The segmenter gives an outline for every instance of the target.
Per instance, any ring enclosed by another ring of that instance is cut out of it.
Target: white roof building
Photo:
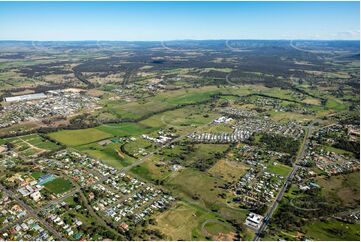
[[[246,220],[245,224],[250,227],[256,229],[258,229],[261,225],[263,221],[264,217],[258,214],[252,213],[250,213],[246,219]]]
[[[43,93],[37,93],[33,94],[30,94],[18,96],[10,97],[6,97],[5,96],[4,101],[9,102],[15,102],[22,101],[33,100],[47,98],[47,96]]]

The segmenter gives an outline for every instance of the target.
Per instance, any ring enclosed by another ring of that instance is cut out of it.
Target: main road
[[[264,219],[255,236],[253,240],[257,242],[260,238],[260,237],[265,230],[269,222],[279,203],[282,199],[285,192],[287,188],[291,183],[299,167],[297,164],[298,164],[300,160],[304,157],[305,151],[308,145],[309,139],[310,133],[311,135],[313,124],[318,120],[314,120],[316,121],[311,122],[307,127],[305,136],[301,145],[300,150],[298,154],[294,163],[292,171],[290,172],[285,181],[280,191],[276,197],[272,204],[265,214]]]
[[[61,241],[67,240],[64,238],[53,228],[43,219],[38,216],[37,212],[32,209],[31,207],[21,200],[11,191],[7,189],[2,185],[0,183],[0,189],[10,197],[14,199],[21,207],[25,209],[27,213],[40,222],[49,232],[55,236],[57,240],[63,240]]]

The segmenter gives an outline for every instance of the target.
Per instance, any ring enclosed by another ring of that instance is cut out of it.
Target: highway
[[[256,241],[260,240],[260,236],[265,230],[277,207],[279,203],[282,199],[285,192],[287,188],[291,183],[299,167],[297,164],[298,164],[300,160],[304,157],[305,151],[308,145],[309,139],[309,137],[312,131],[313,125],[317,120],[315,120],[307,126],[306,133],[303,141],[301,145],[300,151],[297,156],[293,166],[292,170],[287,177],[280,191],[276,197],[272,204],[267,211],[264,217],[264,219],[253,240]]]

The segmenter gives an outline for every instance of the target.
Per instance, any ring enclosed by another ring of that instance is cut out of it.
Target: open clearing
[[[56,194],[60,194],[65,192],[71,189],[73,186],[71,182],[62,178],[57,178],[49,182],[44,185],[49,191]]]
[[[63,130],[51,133],[49,135],[51,138],[56,140],[59,142],[69,146],[74,146],[86,144],[101,140],[112,137],[112,135],[108,133],[99,130],[95,128],[87,128],[89,129],[69,130]]]
[[[221,178],[227,181],[234,182],[238,181],[240,177],[242,177],[246,172],[248,168],[247,166],[239,162],[230,161],[228,160],[223,159],[218,161],[217,162],[217,163],[211,167],[207,172],[214,176]]]
[[[215,215],[202,210],[202,209],[184,202],[179,202],[172,207],[172,208],[165,212],[159,215],[156,219],[157,225],[152,227],[159,229],[163,233],[167,235],[167,239],[172,240],[205,240],[205,236],[202,231],[202,224],[210,219],[218,219]],[[227,226],[228,230],[232,229],[232,226]]]
[[[283,176],[285,179],[292,169],[291,167],[285,165],[280,163],[275,164],[274,165],[272,161],[267,167],[267,170],[273,173]]]
[[[143,126],[136,123],[120,123],[118,124],[106,124],[96,127],[96,129],[110,134],[114,136],[125,136],[123,137],[130,136],[134,136],[146,133],[153,131],[154,130]]]
[[[197,126],[207,124],[219,116],[213,112],[208,112],[206,117],[204,111],[205,105],[197,105],[195,106],[190,106],[168,111],[158,114],[152,116],[140,122],[141,124],[152,127],[159,128],[163,128],[167,126],[171,127],[180,128],[178,127]]]
[[[28,156],[33,156],[42,154],[42,153],[58,149],[60,146],[38,135],[34,134],[31,135],[19,136],[18,136],[14,138],[9,138],[3,139],[3,143],[9,142],[13,145],[15,149],[19,154],[27,157]]]
[[[220,201],[217,195],[223,191],[217,186],[224,185],[225,181],[214,177],[212,177],[205,173],[190,168],[186,168],[178,173],[179,174],[166,181],[166,184],[172,188],[172,189],[198,201],[206,207],[209,207],[216,203]]]
[[[78,149],[78,150],[87,154],[96,159],[103,161],[109,165],[110,165],[116,168],[122,168],[132,163],[134,159],[124,154],[120,151],[120,144],[114,143],[108,144],[104,146],[100,145],[96,142],[94,143],[78,146],[75,148]],[[125,157],[121,157],[121,155],[123,156]]]
[[[214,240],[231,241],[235,240],[234,236],[236,235],[234,230],[233,227],[218,220],[209,220],[204,223],[203,224],[202,232],[208,236],[206,237],[211,237],[213,241]]]
[[[360,190],[360,172],[354,172],[349,174],[343,175],[333,176],[329,178],[317,178],[317,182],[322,188],[322,192],[326,197],[328,199],[332,201],[337,201],[342,202],[343,205],[353,207],[357,206],[359,204]]]
[[[131,171],[134,174],[144,179],[151,181],[162,180],[169,176],[171,172],[169,170],[166,166],[156,166],[157,162],[162,158],[158,155],[153,155],[149,157],[143,162],[143,163],[137,166],[132,168]]]
[[[331,241],[337,240],[352,241],[359,241],[360,237],[360,233],[359,224],[350,224],[344,223],[334,220],[331,221],[311,223],[306,226],[306,236],[311,238],[312,240]]]

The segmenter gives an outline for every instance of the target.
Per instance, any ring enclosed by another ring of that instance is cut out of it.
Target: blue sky
[[[359,2],[0,2],[0,40],[164,40],[187,39],[359,39],[359,25],[360,11]]]

